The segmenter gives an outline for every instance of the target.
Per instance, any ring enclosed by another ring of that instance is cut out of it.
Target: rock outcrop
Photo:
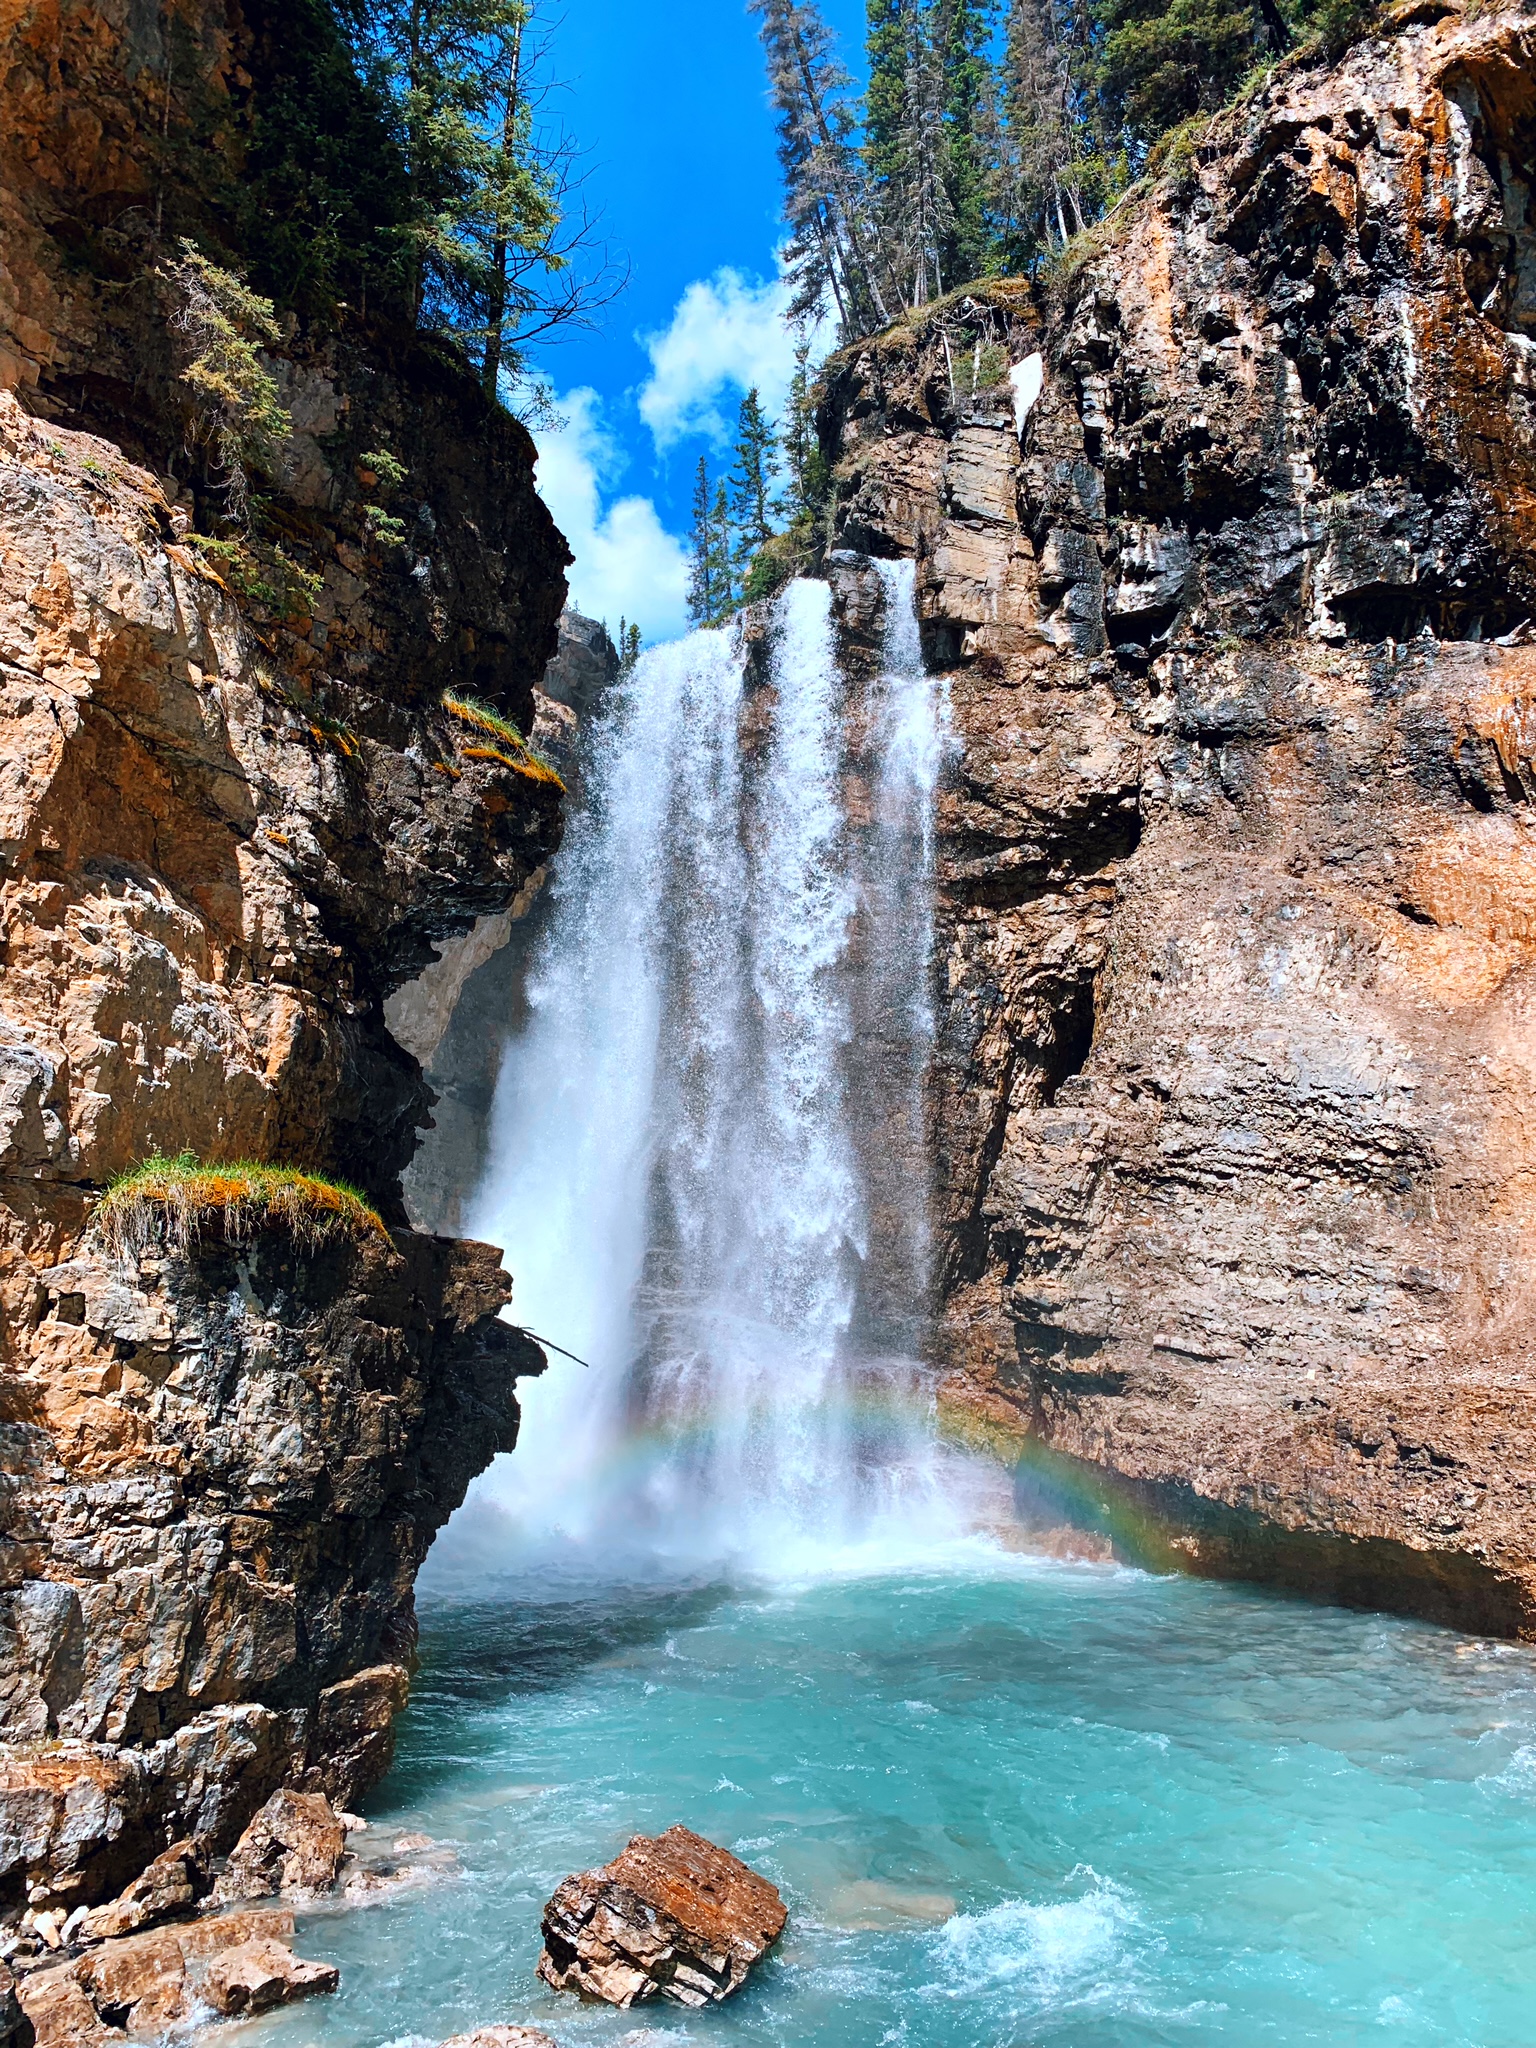
[[[256,1899],[280,1894],[300,1897],[326,1894],[335,1884],[346,1853],[346,1829],[322,1793],[298,1793],[285,1788],[273,1794],[244,1831],[218,1880],[217,1895],[226,1900]]]
[[[68,1913],[110,1899],[135,1913],[134,1880],[175,1844],[205,1871],[280,1787],[348,1802],[384,1769],[412,1655],[414,1570],[475,1473],[516,1438],[515,1377],[541,1369],[542,1355],[498,1318],[511,1290],[496,1251],[410,1232],[399,1185],[431,1098],[418,1064],[386,1028],[384,1001],[448,944],[531,893],[561,833],[559,782],[520,754],[491,746],[443,700],[470,693],[528,732],[563,601],[566,549],[535,492],[533,442],[448,354],[383,323],[287,321],[269,364],[292,425],[263,489],[270,561],[197,540],[218,530],[219,479],[194,457],[164,294],[164,255],[187,224],[236,262],[242,156],[285,59],[280,17],[191,3],[166,19],[112,1],[68,10],[31,0],[8,16],[0,75],[0,388],[0,475],[0,1568],[0,1912]],[[358,1182],[382,1218],[379,1229],[307,1241],[272,1223],[181,1237],[149,1226],[131,1255],[92,1228],[100,1191],[149,1154],[285,1164]],[[388,521],[369,514],[376,450],[391,453]],[[266,1996],[256,1957],[245,2004]]]
[[[916,555],[926,647],[947,675],[959,752],[940,820],[941,1032],[932,1093],[947,1411],[1024,1459],[1020,1500],[1046,1520],[1088,1514],[1135,1554],[1508,1632],[1536,1634],[1536,1028],[1536,433],[1529,204],[1536,125],[1536,21],[1518,9],[1462,11],[1436,0],[1329,66],[1293,62],[1211,126],[1171,173],[1119,209],[1045,288],[980,287],[832,362],[820,427],[837,475],[836,539],[845,550]],[[868,604],[857,568],[833,562],[852,632]]]
[[[719,2002],[736,1991],[783,1932],[787,1914],[776,1889],[733,1856],[680,1825],[655,1838],[633,1837],[619,1857],[600,1869],[566,1879],[546,1906],[542,1924],[545,1944],[538,1963],[538,1975],[552,1987],[625,2008],[659,1996],[692,2008]]]
[[[551,910],[541,868],[503,913],[481,918],[465,937],[442,947],[439,960],[389,997],[385,1016],[397,1040],[420,1062],[434,1097],[431,1122],[403,1179],[407,1209],[420,1228],[452,1232],[465,1228],[465,1206],[484,1173],[496,1086],[506,1043],[528,1013],[523,989]],[[569,609],[561,615],[558,648],[535,692],[534,741],[557,768],[574,798],[581,790],[581,740],[620,674],[620,658],[604,626]]]
[[[262,1909],[221,1915],[105,1943],[71,1959],[21,1976],[16,1991],[36,2048],[103,2048],[131,2037],[158,2037],[206,2009],[223,2016],[252,2015],[308,1995],[335,1991],[340,1978],[335,1966],[305,1961],[293,1954],[294,1916],[280,1909]]]

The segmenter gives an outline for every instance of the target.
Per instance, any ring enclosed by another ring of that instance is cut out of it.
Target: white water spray
[[[750,686],[747,661],[730,631],[706,631],[648,653],[613,697],[592,743],[586,798],[559,858],[552,913],[529,990],[530,1024],[508,1051],[494,1113],[489,1171],[470,1220],[475,1233],[507,1246],[518,1320],[593,1362],[589,1371],[556,1358],[543,1380],[525,1384],[522,1439],[477,1490],[520,1545],[557,1535],[577,1544],[771,1564],[873,1540],[895,1520],[911,1538],[954,1530],[928,1433],[911,1411],[912,1373],[887,1354],[916,1343],[926,1295],[927,1224],[921,1089],[931,1041],[932,806],[946,739],[942,701],[920,658],[909,564],[880,565],[886,620],[881,673],[859,686],[839,671],[827,585],[798,580],[776,602],[767,688]]]

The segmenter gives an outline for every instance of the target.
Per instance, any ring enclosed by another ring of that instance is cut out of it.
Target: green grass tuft
[[[159,1223],[174,1248],[184,1251],[207,1225],[218,1222],[227,1241],[242,1242],[266,1224],[286,1228],[302,1243],[312,1246],[340,1233],[359,1239],[373,1233],[390,1243],[385,1222],[360,1190],[343,1181],[294,1168],[254,1162],[204,1163],[188,1150],[174,1157],[156,1154],[111,1181],[93,1219],[108,1248],[122,1257],[141,1256]]]
[[[520,748],[525,745],[522,734],[514,723],[478,699],[445,692],[441,699],[442,707],[459,721]]]
[[[564,792],[565,784],[552,763],[523,737],[514,723],[478,699],[445,692],[441,699],[442,707],[458,721],[501,742],[503,746],[512,750],[510,755],[497,747],[460,746],[462,758],[494,760],[533,782],[551,785]]]

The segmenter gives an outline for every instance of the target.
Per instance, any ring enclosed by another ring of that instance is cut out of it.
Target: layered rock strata
[[[470,921],[476,893],[515,895],[553,845],[559,815],[547,790],[492,762],[433,772],[456,742],[441,710],[341,751],[295,716],[279,669],[218,583],[169,537],[159,491],[107,444],[33,421],[0,400],[7,551],[0,609],[12,773],[4,823],[6,1114],[0,1125],[0,1321],[5,1437],[0,1729],[9,1741],[92,1745],[0,1764],[7,1813],[5,1899],[71,1905],[106,1896],[176,1835],[225,1849],[276,1785],[291,1778],[349,1798],[383,1768],[412,1644],[411,1577],[476,1470],[515,1437],[514,1375],[538,1369],[541,1356],[495,1318],[510,1292],[496,1252],[397,1233],[306,1250],[275,1230],[242,1244],[158,1242],[126,1265],[90,1233],[93,1190],[151,1150],[296,1159],[385,1184],[401,1104],[420,1100],[416,1070],[384,1032],[379,993],[411,958],[403,934],[428,900],[441,927]],[[352,857],[364,870],[350,932],[325,914]]]
[[[414,1570],[475,1472],[516,1437],[515,1379],[543,1357],[498,1318],[511,1290],[496,1251],[410,1232],[398,1183],[431,1100],[418,1064],[386,1028],[384,1001],[449,943],[530,893],[560,838],[560,786],[444,705],[469,692],[528,731],[563,600],[566,549],[535,492],[533,442],[443,350],[359,320],[285,328],[268,363],[292,426],[262,483],[262,554],[208,545],[228,496],[193,449],[163,266],[191,217],[232,261],[242,149],[285,53],[265,9],[50,7],[12,9],[0,71],[0,387],[0,490],[0,1746],[0,1912],[64,1913],[113,1896],[175,1843],[204,1868],[282,1785],[348,1801],[384,1769],[412,1655]],[[91,1224],[104,1185],[151,1153],[278,1162],[357,1181],[382,1215],[379,1230],[306,1242],[277,1227],[209,1222],[189,1243],[148,1221],[134,1255],[107,1246]]]
[[[777,1889],[730,1854],[680,1825],[655,1838],[635,1836],[610,1864],[565,1880],[548,1903],[542,1924],[545,1943],[537,1974],[552,1987],[625,2008],[659,1997],[697,2009],[732,1996],[781,1935],[788,1917]]]
[[[1536,650],[1525,645],[1536,610],[1536,309],[1529,258],[1536,21],[1439,5],[1410,11],[1332,68],[1294,63],[1211,127],[1179,169],[1126,202],[1039,296],[1010,285],[966,294],[832,362],[820,428],[837,476],[836,538],[846,550],[915,555],[926,647],[947,678],[959,751],[940,817],[941,1034],[932,1091],[942,1323],[950,1413],[1027,1455],[1020,1496],[1038,1516],[1088,1515],[1139,1556],[1261,1577],[1503,1632],[1536,1633],[1536,1139]]]
[[[504,912],[482,918],[460,940],[443,945],[438,960],[391,996],[384,1011],[393,1035],[420,1063],[434,1095],[431,1120],[403,1180],[409,1217],[418,1227],[454,1232],[465,1228],[466,1208],[485,1171],[495,1093],[505,1046],[527,1019],[526,981],[551,912],[541,867]],[[581,793],[583,740],[620,673],[620,657],[604,625],[568,608],[560,617],[558,647],[534,693],[533,741],[559,771],[574,801]]]
[[[164,2038],[168,2030],[210,2012],[223,2016],[250,2016],[305,1996],[336,1990],[340,1976],[335,1966],[302,1960],[293,1953],[294,1918],[287,1910],[261,1907],[115,1940],[22,1978],[18,1998],[32,2048],[106,2048],[131,2038]]]

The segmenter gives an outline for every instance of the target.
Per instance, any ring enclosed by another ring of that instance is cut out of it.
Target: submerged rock
[[[217,1885],[216,1896],[225,1901],[292,1893],[309,1894],[328,1891],[334,1886],[346,1853],[346,1830],[322,1793],[298,1793],[284,1789],[273,1794],[242,1834]]]
[[[776,1888],[727,1852],[684,1827],[675,1825],[657,1838],[634,1836],[620,1856],[605,1867],[566,1879],[546,1906],[542,1926],[545,1942],[537,1973],[550,1986],[624,2007],[658,1996],[697,2008],[733,1994],[782,1932],[787,1914]]]

